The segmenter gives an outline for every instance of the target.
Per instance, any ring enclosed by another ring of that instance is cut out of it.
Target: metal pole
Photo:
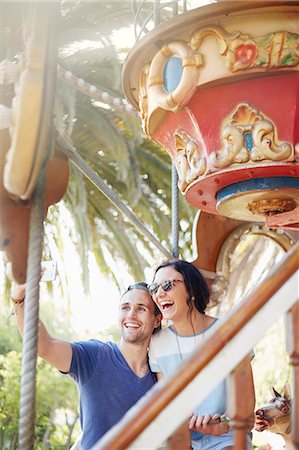
[[[134,214],[122,201],[114,191],[106,185],[106,184],[98,175],[84,160],[68,142],[61,136],[59,136],[58,141],[60,141],[61,146],[61,150],[83,174],[107,197],[110,202],[124,214],[137,229],[165,255],[168,259],[172,259],[172,254],[167,249],[163,247],[159,240],[152,234]]]
[[[179,258],[179,201],[178,180],[178,176],[177,172],[176,167],[172,160],[172,253],[174,258]],[[178,15],[178,1],[173,1],[173,15]]]
[[[179,219],[178,215],[179,211],[179,203],[178,180],[178,176],[175,164],[172,161],[172,253],[174,258],[179,258]]]
[[[160,24],[160,0],[155,0],[153,3],[154,12],[153,10],[154,16],[154,25],[156,26]]]

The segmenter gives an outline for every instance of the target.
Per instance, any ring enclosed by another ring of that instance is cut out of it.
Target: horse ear
[[[278,398],[276,397],[281,397],[281,394],[278,393],[272,385],[271,391],[274,398],[275,397]]]
[[[291,391],[290,387],[288,383],[286,383],[284,387],[284,397],[289,400],[291,399]]]

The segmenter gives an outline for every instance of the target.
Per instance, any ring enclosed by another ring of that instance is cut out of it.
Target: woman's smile
[[[163,312],[169,310],[174,304],[174,302],[168,300],[164,300],[163,302],[163,300],[159,302],[159,306],[161,311]]]

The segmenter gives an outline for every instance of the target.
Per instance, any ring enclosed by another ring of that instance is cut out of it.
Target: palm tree
[[[58,60],[62,73],[57,82],[55,109],[55,125],[58,133],[66,139],[102,179],[117,193],[124,203],[128,205],[137,216],[168,248],[171,229],[170,206],[171,163],[167,154],[160,148],[148,140],[142,133],[138,116],[127,107],[121,88],[121,73],[120,50],[116,48],[113,39],[113,33],[132,24],[133,19],[130,2],[66,2],[61,4],[57,22]],[[51,224],[52,236],[58,247],[63,248],[59,232],[61,214],[66,208],[71,212],[73,230],[69,234],[74,237],[82,259],[82,272],[85,286],[88,282],[87,252],[92,250],[102,271],[117,280],[115,269],[109,260],[122,262],[133,276],[139,279],[144,278],[144,268],[150,264],[155,253],[155,249],[107,199],[75,167],[71,167],[68,189],[63,201],[51,208],[47,219]],[[190,236],[191,224],[194,212],[185,202],[180,201],[181,217],[184,222],[184,230],[180,235],[187,251],[190,246],[185,236]],[[22,26],[14,14],[16,6],[12,3],[6,6],[16,28]],[[92,95],[92,91],[101,92],[100,98]],[[82,84],[89,87],[88,93],[81,89]],[[152,5],[146,4],[145,15]],[[21,48],[13,50],[21,53]],[[79,79],[81,83],[73,83]]]

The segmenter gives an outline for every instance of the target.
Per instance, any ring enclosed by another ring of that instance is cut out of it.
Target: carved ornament
[[[138,100],[140,109],[140,113],[144,132],[148,135],[148,129],[147,125],[148,121],[148,97],[147,82],[149,69],[150,65],[148,63],[143,69],[140,74],[139,81],[139,90],[138,94],[139,98]]]
[[[277,136],[278,134],[275,125],[256,109],[245,103],[242,103],[237,106],[228,119],[227,123],[223,128],[221,135],[223,146],[221,150],[211,153],[209,157],[210,164],[215,168],[223,168],[236,163],[241,164],[250,161],[259,161],[263,160],[280,161],[290,159],[294,154],[293,146],[287,142],[279,142]]]
[[[206,159],[198,143],[193,139],[186,133],[182,131],[179,131],[174,134],[176,150],[177,151],[176,156],[174,161],[176,166],[179,178],[179,187],[182,192],[184,192],[188,185],[193,181],[204,174],[206,170]]]
[[[193,34],[190,43],[191,48],[195,51],[199,51],[203,40],[208,36],[214,36],[219,45],[219,54],[225,57],[228,69],[232,72],[243,70],[256,69],[261,68],[266,69],[290,67],[296,67],[299,63],[299,34],[285,31],[274,32],[259,36],[251,36],[237,31],[233,33],[229,33],[220,26],[216,26],[199,30]]]
[[[252,201],[248,205],[249,210],[254,214],[261,214],[266,215],[264,214],[270,215],[287,212],[293,210],[296,206],[296,202],[292,199],[276,198],[270,199],[261,199]]]

